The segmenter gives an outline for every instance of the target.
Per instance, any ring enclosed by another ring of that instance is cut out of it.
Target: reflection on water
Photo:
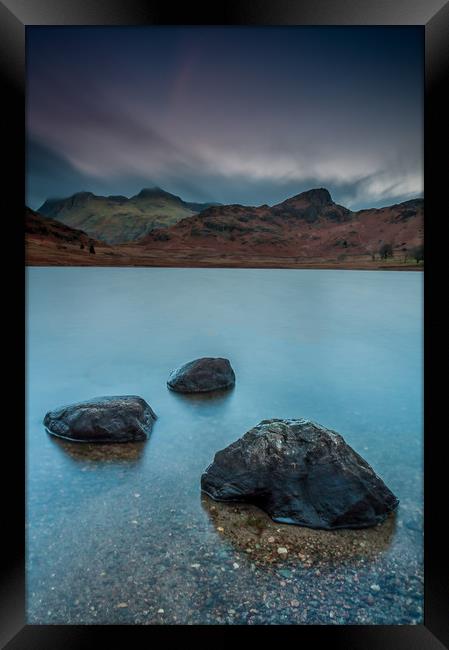
[[[299,526],[282,524],[273,521],[265,512],[250,504],[216,502],[203,494],[201,500],[202,506],[220,535],[238,548],[245,550],[251,549],[252,545],[258,544],[257,555],[260,562],[271,563],[280,558],[276,548],[287,548],[286,558],[291,562],[299,562],[308,566],[319,564],[351,562],[355,559],[372,559],[389,550],[396,530],[396,513],[391,513],[383,523],[374,527],[357,530],[349,530],[321,531]]]
[[[203,413],[214,412],[222,405],[224,406],[226,401],[230,399],[235,389],[235,386],[225,389],[207,392],[189,393],[182,393],[170,390],[175,398],[187,405],[200,408]]]
[[[61,451],[66,454],[75,461],[82,461],[114,463],[135,463],[141,459],[144,449],[145,442],[132,442],[116,444],[104,443],[73,442],[52,436],[49,436],[50,441]]]
[[[408,624],[422,621],[422,277],[419,273],[210,269],[166,269],[28,268],[27,338],[27,610],[29,623],[168,624],[290,624]],[[200,494],[200,477],[218,450],[226,447],[262,419],[307,417],[341,433],[352,447],[363,456],[401,501],[397,514],[378,527],[359,531],[318,531],[273,523],[264,513],[251,506],[213,503]],[[159,414],[149,439],[143,443],[100,445],[74,443],[49,437],[42,424],[43,414],[57,406],[107,394],[138,394]],[[179,394],[166,388],[170,371],[185,361],[204,356],[228,357],[236,373],[236,386],[230,390],[192,395]]]

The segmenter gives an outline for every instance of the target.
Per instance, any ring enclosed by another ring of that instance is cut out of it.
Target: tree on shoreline
[[[425,245],[421,244],[412,249],[411,251],[411,255],[415,260],[418,265],[420,261],[424,261],[424,246]]]
[[[381,259],[386,259],[390,257],[393,257],[393,247],[391,243],[384,243],[380,246],[379,250],[379,254]]]

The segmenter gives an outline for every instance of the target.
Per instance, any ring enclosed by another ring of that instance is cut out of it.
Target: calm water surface
[[[300,270],[76,268],[28,268],[27,273],[27,610],[29,623],[170,624],[225,623],[406,624],[422,622],[422,417],[422,273]],[[373,467],[401,501],[397,514],[380,527],[366,531],[317,531],[275,524],[258,509],[212,503],[200,494],[200,476],[215,454],[264,418],[307,417],[339,432]],[[48,437],[41,423],[46,410],[99,395],[136,394],[146,399],[159,417],[147,443],[98,446],[71,443]],[[186,397],[167,390],[165,382],[172,368],[200,356],[229,357],[237,376],[235,389],[219,394]],[[286,546],[287,555],[276,551]]]

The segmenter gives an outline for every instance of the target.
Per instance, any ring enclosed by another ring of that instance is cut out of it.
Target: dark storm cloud
[[[128,194],[155,183],[188,199],[256,204],[277,202],[312,186],[328,186],[336,200],[356,208],[412,197],[422,192],[422,30],[414,28],[139,28],[29,28],[27,41],[28,99],[27,128],[35,150],[28,174],[29,203],[44,200],[48,194],[61,195],[69,188]],[[45,153],[40,160],[36,143],[61,161],[61,170],[53,176],[46,172]]]
[[[40,207],[47,198],[61,198],[69,196],[79,191],[88,190],[100,195],[108,195],[115,192],[111,192],[111,180],[94,177],[80,171],[66,159],[32,138],[28,138],[27,145],[26,172],[26,184],[27,204],[36,209]],[[123,176],[120,185],[126,188],[125,194],[130,195],[136,194],[144,186],[151,186],[155,184],[152,178],[134,176]]]

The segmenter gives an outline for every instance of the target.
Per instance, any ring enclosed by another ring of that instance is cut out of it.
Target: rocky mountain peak
[[[331,196],[329,192],[326,188],[315,188],[310,190],[305,191],[293,197],[289,200],[305,200],[312,204],[321,206],[333,203]]]
[[[159,187],[154,187],[150,188],[144,188],[137,194],[135,198],[142,198],[146,199],[153,198],[161,198],[165,197],[178,198],[166,191]]]

